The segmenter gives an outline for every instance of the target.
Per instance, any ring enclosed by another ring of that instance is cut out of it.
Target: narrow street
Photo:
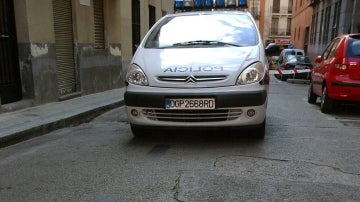
[[[344,106],[333,114],[327,115],[321,113],[318,105],[307,104],[307,84],[298,84],[279,81],[272,76],[271,81],[268,107],[266,135],[263,141],[248,137],[245,130],[243,135],[230,134],[226,131],[167,131],[141,139],[133,137],[123,109],[118,108],[102,115],[88,123],[55,131],[46,135],[0,149],[0,202],[28,201],[287,201],[357,201],[360,197],[360,164],[359,149],[360,137],[359,133],[360,123],[360,106]]]

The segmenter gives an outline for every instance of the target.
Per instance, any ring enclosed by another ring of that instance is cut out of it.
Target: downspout
[[[354,0],[353,12],[352,13],[351,28],[351,33],[355,33],[355,24],[356,12],[357,4],[357,0]],[[359,29],[358,31],[360,31]]]

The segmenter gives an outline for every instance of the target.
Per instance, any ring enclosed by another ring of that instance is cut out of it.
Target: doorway
[[[16,35],[16,30],[15,21],[13,0],[2,0],[0,3],[0,90],[1,104],[5,104],[21,100],[22,98],[21,84],[19,64],[18,53],[18,47]]]

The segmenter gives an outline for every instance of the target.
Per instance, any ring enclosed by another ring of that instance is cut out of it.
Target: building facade
[[[360,33],[360,19],[357,13],[360,9],[360,4],[359,0],[308,0],[309,4],[313,9],[313,13],[312,15],[308,46],[308,55],[313,58],[321,54],[331,40],[338,35],[342,34],[355,33]]]
[[[7,106],[19,103],[30,106],[67,99],[74,97],[104,91],[124,86],[124,73],[136,47],[149,28],[162,16],[173,11],[173,1],[142,0],[13,0],[1,0],[0,24],[0,111],[5,111]]]
[[[275,43],[285,48],[289,45],[292,44],[291,39],[291,30],[292,18],[293,0],[265,0],[264,17],[263,39],[266,44]]]
[[[293,11],[291,27],[291,40],[295,48],[302,49],[304,50],[306,54],[308,54],[309,38],[311,24],[312,22],[313,8],[310,4],[310,0],[294,0],[293,3]]]

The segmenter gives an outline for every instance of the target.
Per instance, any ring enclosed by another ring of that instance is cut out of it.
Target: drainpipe
[[[351,29],[351,33],[355,33],[355,20],[357,16],[356,13],[357,4],[357,0],[354,0],[353,10],[352,14]],[[356,30],[359,32],[360,30]]]

